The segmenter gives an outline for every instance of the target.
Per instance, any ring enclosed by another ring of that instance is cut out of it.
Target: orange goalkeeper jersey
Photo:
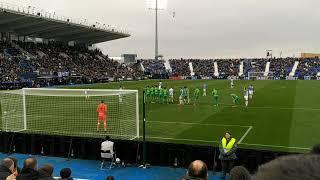
[[[107,109],[107,105],[103,103],[102,103],[100,104],[99,104],[97,108],[97,113],[98,111],[99,116],[105,116],[106,114]]]

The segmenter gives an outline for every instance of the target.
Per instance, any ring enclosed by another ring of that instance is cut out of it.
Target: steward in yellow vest
[[[229,173],[233,166],[234,162],[234,161],[237,157],[235,153],[237,149],[237,145],[236,140],[235,138],[232,138],[232,136],[230,132],[226,132],[219,145],[220,155],[219,153],[219,158],[221,161],[223,176],[223,177],[227,174],[225,173]]]

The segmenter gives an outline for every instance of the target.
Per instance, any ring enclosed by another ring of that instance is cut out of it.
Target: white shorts
[[[182,96],[180,96],[179,99],[179,104],[184,104],[184,101]]]
[[[244,100],[247,101],[248,101],[249,97],[248,99],[248,96],[244,96]]]

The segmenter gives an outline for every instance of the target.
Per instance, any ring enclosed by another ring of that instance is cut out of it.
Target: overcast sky
[[[297,55],[301,52],[320,52],[320,9],[320,0],[168,0],[168,10],[159,12],[159,54],[163,54],[165,58],[178,58],[182,57],[205,58],[264,57],[266,49],[272,49],[274,56],[279,56],[280,52],[285,56]],[[131,37],[104,43],[98,45],[103,51],[111,56],[119,56],[124,53],[135,53],[141,58],[152,58],[154,54],[154,13],[146,8],[145,0],[5,0],[22,5],[31,5],[39,8],[56,12],[56,14],[75,18],[87,19],[92,22],[99,22],[125,28],[130,32]],[[175,18],[171,17],[173,12],[177,13]]]

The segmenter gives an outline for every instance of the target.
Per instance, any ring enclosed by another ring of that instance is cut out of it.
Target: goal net
[[[80,89],[58,89],[36,88],[25,88],[25,89],[10,91],[4,91],[0,92],[0,105],[1,119],[0,123],[2,131],[13,132],[18,132],[53,135],[77,136],[82,137],[104,137],[108,135],[113,138],[118,139],[133,139],[139,137],[139,115],[138,90],[102,90]],[[100,121],[100,128],[97,132],[98,115],[97,108],[102,100],[107,106],[106,116],[107,128],[105,132],[103,121]]]
[[[265,73],[267,72],[248,72],[248,78],[249,80],[253,79],[258,80],[268,80],[273,79],[273,72]]]

